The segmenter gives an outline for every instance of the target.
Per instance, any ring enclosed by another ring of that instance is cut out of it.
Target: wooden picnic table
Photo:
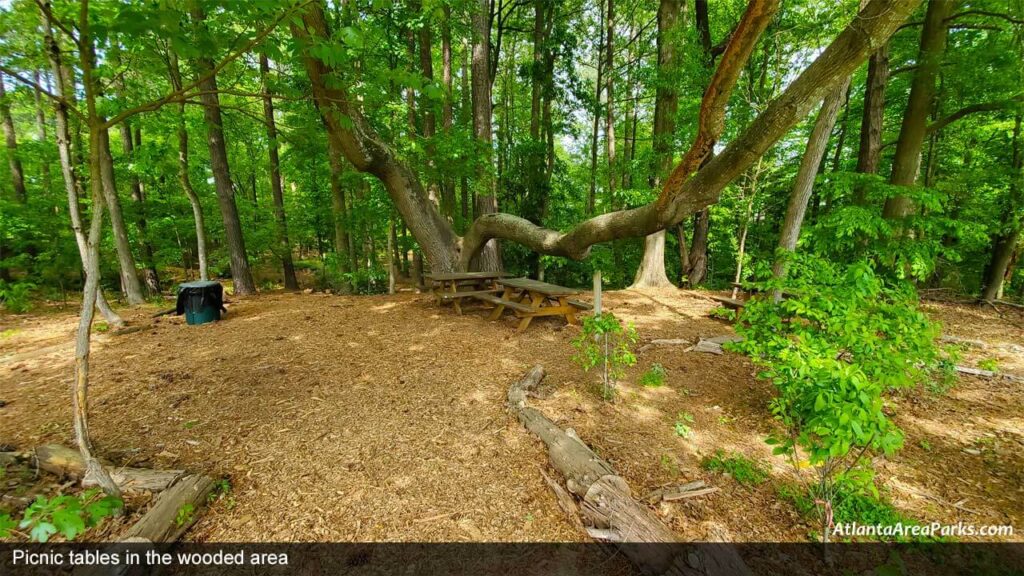
[[[439,272],[423,274],[425,278],[431,281],[431,290],[440,305],[446,302],[452,302],[457,313],[462,315],[461,300],[465,298],[496,294],[501,291],[494,283],[505,274],[501,272]]]
[[[489,295],[477,296],[477,298],[495,304],[495,308],[490,317],[491,321],[498,319],[506,308],[510,308],[521,320],[518,328],[520,332],[526,329],[534,317],[545,316],[564,316],[569,324],[576,324],[575,314],[578,310],[592,308],[589,304],[573,300],[569,297],[583,293],[580,289],[565,287],[527,278],[503,278],[495,281],[503,290],[502,296]]]

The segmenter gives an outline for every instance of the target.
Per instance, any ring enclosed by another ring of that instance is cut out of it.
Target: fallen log
[[[995,348],[1000,349],[1019,354],[1024,354],[1024,346],[1012,343],[998,342],[991,343],[980,340],[964,338],[948,335],[944,335],[939,338],[940,342],[965,345],[982,349]]]
[[[543,380],[545,374],[542,366],[535,366],[521,379],[510,387],[507,397],[509,406],[520,422],[546,445],[552,467],[564,476],[567,490],[580,500],[579,508],[588,532],[594,537],[619,544],[624,554],[646,574],[689,576],[718,574],[729,575],[752,574],[732,545],[724,545],[696,549],[671,546],[629,546],[638,543],[678,543],[676,535],[652,510],[635,499],[626,481],[615,473],[614,469],[587,446],[572,429],[562,430],[538,410],[527,405],[528,393]]]
[[[185,474],[183,470],[158,470],[126,467],[106,466],[112,478],[122,491],[143,491],[158,492],[164,490]],[[35,451],[36,460],[40,468],[57,475],[79,479],[85,474],[85,463],[78,451],[62,445],[51,444],[37,447]]]
[[[688,345],[692,342],[687,339],[652,339],[650,342],[642,346],[638,351],[643,352],[653,347],[658,346]]]
[[[199,511],[205,505],[216,484],[212,478],[201,475],[188,475],[181,478],[168,489],[158,495],[150,509],[125,534],[124,539],[141,539],[151,542],[174,542],[197,520]]]
[[[1024,376],[1020,376],[975,368],[958,365],[954,368],[957,372],[965,374],[988,378],[1000,378],[1016,382],[1024,382]]]

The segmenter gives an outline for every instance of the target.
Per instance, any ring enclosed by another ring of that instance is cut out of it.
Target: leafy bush
[[[16,282],[10,283],[0,280],[0,304],[7,310],[13,313],[23,313],[29,311],[32,307],[32,303],[30,299],[32,290],[36,288],[36,285],[30,282]]]
[[[599,366],[602,370],[602,395],[609,400],[614,398],[616,382],[623,376],[625,368],[636,364],[636,358],[632,350],[638,339],[637,331],[630,325],[624,326],[613,314],[607,312],[584,318],[581,334],[571,342],[578,352],[572,359],[586,371]]]
[[[941,329],[918,310],[916,293],[908,283],[888,284],[867,263],[861,262],[839,270],[834,264],[811,256],[794,257],[786,280],[770,279],[758,284],[766,296],[777,290],[788,296],[777,303],[770,297],[756,298],[745,306],[736,329],[745,339],[728,347],[745,353],[764,370],[758,376],[771,380],[778,391],[770,410],[785,425],[785,435],[770,437],[766,442],[775,445],[774,454],[787,454],[799,473],[804,467],[799,452],[806,453],[806,464],[816,472],[823,519],[840,474],[849,482],[860,477],[870,484],[870,475],[857,472],[860,459],[868,450],[890,454],[902,446],[903,434],[885,415],[883,395],[892,390],[930,381],[942,366],[942,353],[934,342]]]
[[[8,537],[16,524],[21,530],[28,530],[29,537],[32,541],[45,543],[55,534],[59,533],[70,541],[88,529],[99,524],[104,518],[114,515],[123,507],[123,503],[119,498],[102,495],[99,489],[90,489],[78,495],[59,495],[48,499],[41,495],[25,510],[21,521],[16,523],[9,515],[0,515],[0,538]]]
[[[660,363],[654,363],[649,369],[642,374],[639,380],[639,384],[645,387],[661,387],[664,383],[666,375],[666,371]]]
[[[986,358],[978,361],[978,367],[983,370],[994,372],[999,372],[999,364],[997,359],[991,358]]]
[[[731,321],[735,320],[736,316],[736,311],[725,307],[718,307],[714,309],[709,313],[709,317],[716,318]]]
[[[719,449],[712,455],[704,459],[701,463],[702,468],[709,471],[727,473],[735,480],[742,485],[749,486],[760,484],[766,481],[769,475],[765,466],[747,458],[742,454],[734,452],[728,454]]]

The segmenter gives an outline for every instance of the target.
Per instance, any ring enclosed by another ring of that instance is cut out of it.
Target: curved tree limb
[[[950,124],[968,115],[981,112],[995,111],[1017,107],[1024,105],[1024,93],[1003,100],[975,104],[962,108],[951,114],[933,122],[927,128],[927,133],[932,133],[941,130]]]
[[[692,176],[670,179],[656,201],[638,208],[604,214],[586,221],[566,233],[537,226],[521,218],[506,214],[492,214],[477,219],[463,237],[461,258],[464,263],[491,238],[510,239],[543,253],[579,259],[585,257],[591,245],[617,238],[644,236],[675,224],[716,200],[725,186],[743,172],[871,55],[880,48],[922,0],[872,0],[818,58],[813,62],[728,146]],[[715,134],[713,129],[716,118],[704,119],[696,140],[677,171],[696,158],[703,158],[701,150]],[[701,110],[708,102],[722,95],[709,89]],[[723,60],[723,66],[731,57],[729,53],[742,55],[740,48],[729,49]],[[720,81],[727,79],[726,72],[715,72]],[[736,38],[750,37],[737,30]]]

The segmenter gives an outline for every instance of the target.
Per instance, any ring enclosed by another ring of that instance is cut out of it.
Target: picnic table
[[[569,298],[582,293],[580,289],[565,287],[527,278],[500,278],[494,282],[503,289],[501,296],[491,293],[474,296],[478,299],[494,304],[495,308],[490,317],[491,321],[498,319],[506,308],[513,310],[517,317],[521,318],[518,331],[523,331],[528,327],[533,318],[541,316],[564,316],[568,324],[576,324],[575,315],[577,311],[591,309],[589,304]]]
[[[452,302],[457,313],[462,315],[461,300],[465,298],[498,294],[501,290],[494,283],[505,275],[501,272],[439,272],[424,274],[425,278],[431,281],[431,290],[440,305],[446,302]]]

